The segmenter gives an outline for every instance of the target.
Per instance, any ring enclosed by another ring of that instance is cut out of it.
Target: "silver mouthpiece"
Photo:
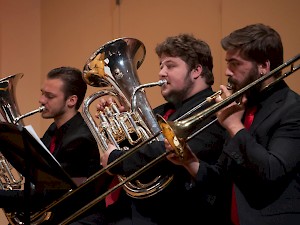
[[[163,86],[161,85],[167,84],[167,80],[159,80],[158,83],[159,86]]]
[[[45,106],[41,106],[37,109],[32,111],[20,116],[15,118],[14,121],[15,124],[19,122],[20,120],[24,118],[32,115],[36,113],[41,112],[45,109]]]
[[[160,80],[157,82],[148,83],[140,85],[133,90],[133,93],[131,99],[131,110],[134,111],[136,107],[136,93],[142,89],[145,88],[157,86],[161,86],[167,83],[167,80]]]

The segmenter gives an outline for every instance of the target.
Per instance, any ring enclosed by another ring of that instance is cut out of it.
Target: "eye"
[[[228,67],[233,68],[235,68],[239,66],[240,64],[240,62],[236,61],[229,61],[231,62],[227,62]]]
[[[43,94],[46,98],[50,99],[53,99],[55,96],[53,94],[49,93],[42,93],[42,96]]]
[[[48,94],[48,98],[51,99],[55,98],[55,96],[50,94],[49,96]]]
[[[175,64],[168,64],[165,66],[169,69],[171,69],[175,67]]]

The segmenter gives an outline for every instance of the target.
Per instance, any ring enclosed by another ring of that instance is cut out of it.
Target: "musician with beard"
[[[168,154],[168,160],[177,165],[182,165],[192,176],[200,193],[208,187],[217,187],[225,190],[229,189],[226,211],[233,224],[248,225],[294,225],[299,224],[300,218],[300,150],[300,96],[289,88],[286,82],[282,80],[275,82],[276,78],[281,76],[281,70],[243,94],[241,101],[232,103],[217,112],[218,121],[227,131],[229,136],[218,161],[215,165],[210,165],[197,157],[187,145],[185,153],[186,157],[182,160],[174,153]],[[280,35],[272,28],[263,24],[253,24],[237,30],[222,39],[221,44],[226,53],[227,68],[225,72],[234,93],[283,64],[283,47]],[[232,93],[223,86],[220,87],[228,98]],[[167,151],[174,151],[166,139],[165,144]],[[216,101],[223,101],[222,97],[218,97]]]
[[[154,225],[181,224],[211,224],[212,222],[216,224],[225,224],[223,218],[222,213],[221,196],[222,192],[218,193],[207,191],[204,196],[199,196],[194,190],[187,172],[182,168],[174,165],[164,158],[164,159],[139,176],[138,180],[146,184],[159,175],[163,176],[173,174],[173,180],[162,190],[158,191],[152,196],[145,198],[133,198],[127,197],[124,191],[121,192],[121,197],[113,204],[107,207],[111,210],[112,224]],[[161,88],[161,93],[167,102],[159,106],[154,109],[154,114],[159,114],[163,116],[168,120],[174,120],[184,115],[206,100],[206,98],[214,94],[212,87],[214,80],[212,69],[213,69],[213,64],[211,52],[207,43],[188,34],[182,34],[166,38],[162,43],[158,44],[155,50],[159,58],[160,69],[159,74],[159,79],[168,81]],[[205,159],[208,164],[214,164],[219,156],[225,138],[224,133],[224,129],[217,123],[216,123],[194,136],[188,143],[191,148],[198,157]],[[108,171],[112,174],[123,175],[127,177],[131,174],[158,157],[165,152],[164,141],[155,141],[144,146]],[[103,155],[101,161],[104,167],[125,153],[124,151],[115,149],[114,145],[109,145],[109,149]],[[97,109],[102,110],[111,103],[111,100],[101,98]],[[125,201],[130,202],[125,214],[121,209]],[[197,109],[194,113],[199,112],[212,103],[208,103]],[[198,211],[201,210],[201,217],[199,220]]]

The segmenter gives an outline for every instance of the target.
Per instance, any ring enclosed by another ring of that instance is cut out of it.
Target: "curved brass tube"
[[[161,132],[157,133],[148,140],[146,140],[140,143],[125,153],[114,161],[103,168],[90,177],[82,184],[77,188],[73,190],[71,190],[65,194],[59,199],[56,200],[41,210],[41,211],[37,212],[31,216],[31,220],[34,220],[38,218],[42,215],[54,209],[58,205],[64,201],[67,200],[78,192],[82,189],[86,187],[88,187],[89,184],[94,181],[109,170],[122,161],[126,158],[128,157],[150,141],[154,139],[159,135],[162,133],[159,133]],[[93,204],[88,204],[88,206],[83,208],[84,210],[85,211],[80,211],[80,214],[76,215],[77,216],[84,212],[99,202],[100,201],[93,201]],[[137,175],[131,176],[122,182],[126,183],[127,182],[133,179],[141,173],[144,171],[140,171]],[[113,188],[106,192],[105,191],[105,196],[103,196],[103,198],[109,194],[117,188]],[[68,218],[68,221],[71,221],[71,218]],[[59,223],[61,224],[65,224],[64,221],[63,223]],[[72,216],[72,219],[76,218]],[[51,216],[55,216],[55,213],[54,215]]]
[[[225,99],[219,102],[192,116],[182,120],[172,121],[165,121],[159,114],[157,117],[163,133],[176,152],[179,156],[183,157],[184,152],[183,146],[187,139],[192,133],[201,128],[201,122],[206,120],[212,116],[221,109],[227,106],[239,98],[247,91],[251,88],[260,83],[261,83],[275,74],[281,71],[285,68],[291,65],[290,70],[277,78],[267,86],[263,88],[264,90],[272,86],[279,81],[285,78],[300,68],[300,64],[295,67],[293,65],[300,57],[300,53],[294,57],[276,68],[269,73],[263,76],[249,84],[243,88],[237,91]]]
[[[285,78],[300,68],[300,65],[293,67],[293,63],[300,58],[300,54],[289,60],[266,75],[262,77],[233,94],[222,101],[213,105],[197,114],[186,119],[172,122],[166,122],[160,115],[156,115],[160,125],[166,126],[162,128],[162,132],[171,144],[176,137],[183,145],[195,129],[199,129],[199,123],[209,118],[218,111],[236,100],[249,89],[267,79],[292,64],[291,70],[281,76],[271,83],[268,87],[272,86],[279,81]],[[39,212],[33,215],[32,219],[36,218],[47,212],[54,210],[55,206],[77,193],[79,190],[83,188],[120,162],[136,151],[141,147],[162,133],[156,133],[150,140],[146,140],[142,142],[105,167],[92,176],[78,188],[67,193],[62,197]],[[65,225],[89,209],[102,200],[109,194],[127,182],[135,178],[142,173],[150,168],[156,163],[167,156],[170,152],[166,152],[125,179],[116,186],[110,189],[77,211],[59,224],[60,225]],[[179,150],[177,154],[182,154],[184,153]],[[164,128],[168,128],[166,133]]]
[[[45,106],[40,106],[38,109],[31,111],[18,117],[14,119],[14,123],[18,123],[21,119],[28,117],[39,112],[42,112],[45,108]]]

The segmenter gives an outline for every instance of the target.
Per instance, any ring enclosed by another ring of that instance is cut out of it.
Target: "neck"
[[[205,83],[201,82],[202,83],[199,83],[193,86],[193,87],[189,93],[190,94],[186,95],[184,99],[182,100],[185,100],[204,90],[210,87],[210,86]]]
[[[57,128],[59,128],[72,118],[76,115],[78,111],[71,111],[69,112],[67,114],[67,112],[62,115],[55,118],[54,119],[55,125],[56,123]]]

